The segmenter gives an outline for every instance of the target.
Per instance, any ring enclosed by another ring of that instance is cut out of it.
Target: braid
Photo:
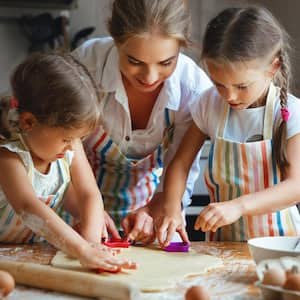
[[[2,96],[4,97],[0,97],[0,140],[6,140],[11,138],[13,133],[18,132],[19,130],[19,114],[17,110],[17,108],[10,108],[10,104],[11,98],[10,96]]]
[[[92,85],[95,91],[95,93],[98,99],[98,102],[100,102],[98,91],[98,89],[95,81],[91,74],[85,65],[83,64],[77,59],[72,55],[70,54],[69,53],[66,57],[70,59],[75,65],[79,66],[78,70],[79,69],[82,69],[84,72],[88,77],[89,78]]]
[[[0,140],[3,139],[9,139],[11,135],[9,128],[8,114],[9,108],[9,103],[10,97],[6,96],[0,98]]]
[[[285,121],[281,120],[280,124],[274,135],[274,147],[276,162],[279,167],[282,174],[285,175],[286,169],[289,165],[289,161],[288,161],[286,152],[287,140],[287,126]],[[280,98],[280,102],[281,108],[287,107],[288,90],[289,84],[289,64],[287,54],[285,51],[281,50],[278,57],[280,62],[281,80]]]
[[[281,79],[282,81],[280,93],[280,103],[281,107],[286,107],[287,105],[287,95],[289,88],[289,70],[288,66],[287,53],[282,51],[281,50],[279,57],[279,59],[281,67],[281,73],[282,77]]]

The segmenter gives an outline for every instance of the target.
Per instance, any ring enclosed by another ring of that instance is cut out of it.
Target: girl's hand
[[[108,233],[106,225],[106,214],[103,210],[99,210],[96,216],[89,218],[90,219],[86,218],[83,220],[82,219],[79,227],[80,227],[79,231],[81,236],[88,242],[90,243],[97,244],[101,243],[102,240],[107,240],[108,238]]]
[[[222,226],[231,224],[238,220],[242,215],[242,208],[239,202],[234,200],[224,202],[216,203],[212,203],[203,209],[197,218],[194,227],[196,231],[200,229],[205,232],[210,231],[216,232],[217,229]]]
[[[121,237],[112,218],[110,216],[106,211],[104,211],[104,215],[105,225],[106,234],[108,232],[111,236],[112,239],[121,239]],[[102,237],[103,238],[105,238],[103,234]]]
[[[82,248],[81,252],[78,257],[78,258],[82,266],[91,269],[102,269],[110,271],[114,271],[121,268],[130,269],[136,269],[137,267],[136,263],[124,258],[117,258],[117,256],[114,256],[115,253],[105,246],[99,244],[96,248],[88,244],[88,246]]]

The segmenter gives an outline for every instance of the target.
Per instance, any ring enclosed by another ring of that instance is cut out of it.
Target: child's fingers
[[[118,231],[114,222],[107,212],[105,212],[105,221],[107,233],[110,232],[112,238],[115,239],[121,239],[121,237]],[[108,234],[107,234],[107,238],[108,238]]]
[[[214,215],[201,227],[202,231],[208,231],[212,230],[212,228],[218,224],[219,224],[220,220],[220,217],[219,217],[215,215]]]
[[[94,248],[95,248],[99,251],[106,252],[108,253],[115,254],[115,251],[117,250],[108,247],[103,244],[99,243],[90,243],[90,245]]]
[[[115,266],[119,268],[131,269],[135,269],[137,268],[137,264],[136,263],[131,261],[127,259],[118,259],[114,258],[112,259],[107,259],[105,262],[106,264],[111,266]]]
[[[208,207],[205,208],[205,209],[201,211],[201,212],[198,216],[194,225],[194,229],[197,230],[199,230],[201,227],[202,231],[206,226],[206,225],[213,216],[214,214],[212,210]]]
[[[108,232],[105,224],[104,224],[102,230],[102,234],[101,235],[102,241],[104,238],[105,242],[108,238]]]

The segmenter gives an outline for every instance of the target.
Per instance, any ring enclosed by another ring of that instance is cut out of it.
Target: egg
[[[14,289],[15,285],[15,281],[11,274],[5,271],[0,270],[0,295],[5,297],[6,296]]]
[[[296,291],[300,291],[300,274],[298,269],[295,265],[292,269],[286,272],[287,274],[287,278],[283,286],[284,289],[287,289]]]
[[[208,292],[204,287],[200,286],[193,286],[188,289],[187,290],[185,294],[185,300],[210,300],[210,296]]]
[[[286,271],[280,268],[268,268],[267,264],[266,267],[266,269],[263,276],[262,283],[266,285],[281,286],[285,283],[286,279]]]

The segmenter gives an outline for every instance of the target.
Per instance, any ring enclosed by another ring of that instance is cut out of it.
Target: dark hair
[[[191,19],[185,1],[181,0],[115,0],[112,5],[112,15],[108,22],[108,31],[117,44],[122,44],[129,38],[133,36],[137,36],[157,31],[166,36],[179,40],[181,46],[186,46],[190,43],[191,25]]]
[[[288,35],[271,13],[266,9],[262,7],[248,7],[246,8],[229,8],[224,10],[208,23],[203,39],[202,60],[213,60],[219,63],[227,64],[239,62],[245,62],[259,59],[270,64],[278,57],[280,64],[280,68],[273,80],[275,84],[281,88],[280,95],[280,103],[282,107],[287,107],[287,95],[289,86],[290,72],[290,62],[288,53],[290,49]],[[282,121],[274,133],[273,140],[273,147],[277,163],[283,175],[286,169],[289,165],[286,154],[286,122]]]
[[[92,78],[85,67],[70,55],[50,54],[33,54],[26,59],[16,67],[11,77],[11,84],[13,96],[17,99],[18,103],[17,112],[30,112],[35,116],[39,123],[52,127],[62,127],[67,129],[84,127],[92,129],[96,126],[99,121],[99,100],[95,85]],[[9,104],[11,97],[3,97],[0,102],[0,133],[7,138],[9,135],[9,122],[8,118]]]

